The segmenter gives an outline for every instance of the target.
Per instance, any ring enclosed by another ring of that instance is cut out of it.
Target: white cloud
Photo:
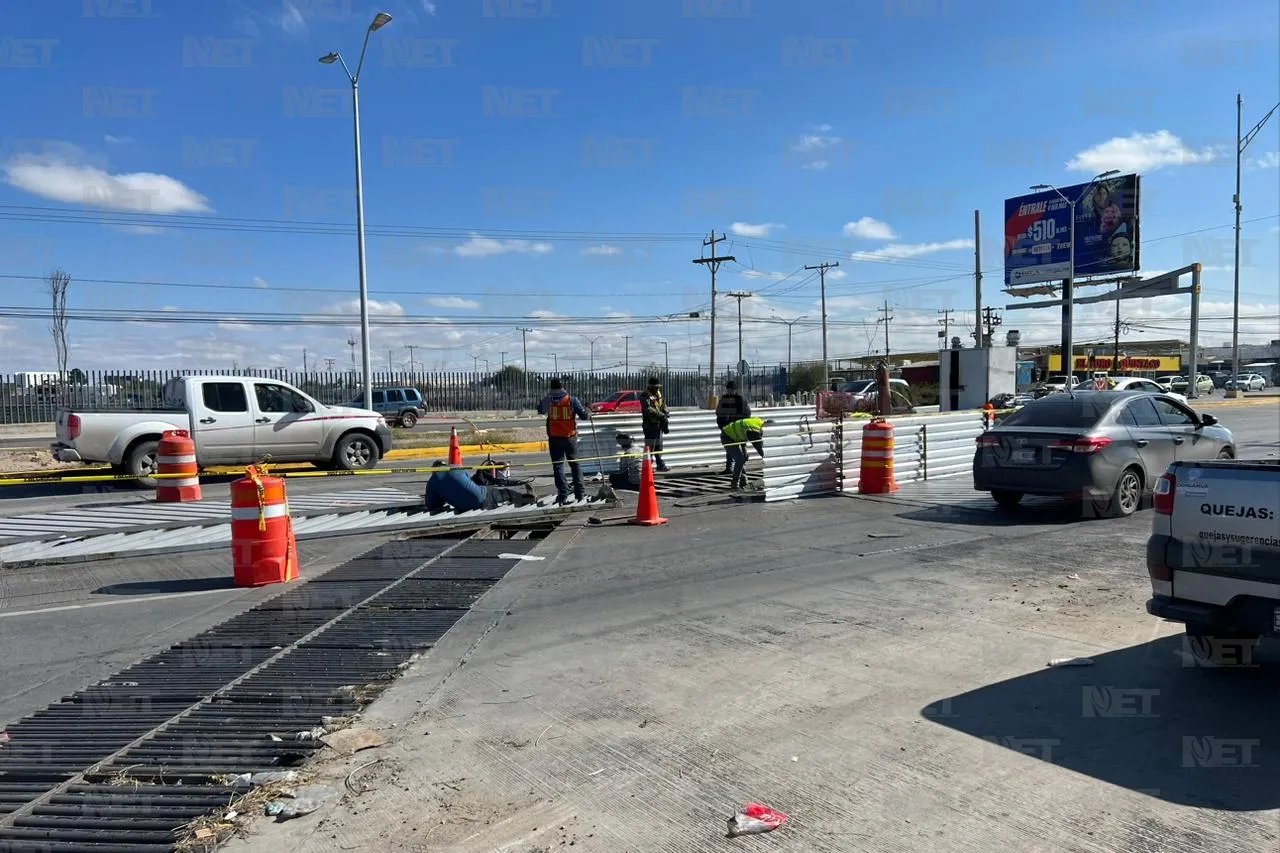
[[[806,155],[809,159],[801,165],[804,169],[822,170],[830,167],[830,161],[824,157],[823,153],[835,148],[843,142],[843,137],[830,135],[831,126],[825,124],[817,127],[814,133],[801,136],[791,149],[795,152]]]
[[[254,276],[252,279],[252,284],[254,288],[265,289],[270,287],[269,283],[263,278],[259,276]]]
[[[534,318],[543,319],[554,319],[562,316],[552,311],[544,309],[539,309],[531,312],[530,316]]]
[[[772,230],[786,227],[775,223],[749,224],[751,223],[734,222],[730,227],[731,232],[738,236],[754,238],[761,238],[768,237]]]
[[[510,253],[537,254],[548,254],[554,249],[549,243],[524,240],[497,240],[474,234],[467,242],[454,247],[454,253],[462,257],[485,257]]]
[[[1280,152],[1273,151],[1263,153],[1260,157],[1250,159],[1250,166],[1261,169],[1280,168]]]
[[[975,245],[973,239],[956,239],[942,242],[910,244],[890,244],[873,251],[853,253],[851,257],[855,260],[904,260],[943,252],[973,249]]]
[[[826,279],[831,282],[838,281],[845,279],[848,275],[843,269],[830,269],[826,274]]]
[[[844,236],[870,240],[893,240],[898,236],[888,224],[867,216],[865,216],[856,221],[847,223],[843,229]]]
[[[255,325],[232,321],[221,321],[216,324],[217,329],[228,331],[245,332],[255,330]]]
[[[368,300],[368,310],[370,315],[389,316],[404,316],[406,312],[402,305],[394,301]],[[324,312],[330,314],[348,314],[355,318],[359,318],[360,304],[359,300],[346,300],[329,306]]]
[[[289,35],[304,35],[308,30],[307,21],[301,10],[290,0],[283,0],[280,12],[274,22]]]
[[[1208,163],[1222,154],[1211,147],[1195,152],[1185,145],[1178,137],[1166,130],[1161,130],[1151,134],[1134,133],[1126,137],[1115,137],[1078,153],[1065,165],[1068,170],[1094,174],[1113,169],[1125,172],[1147,172],[1170,166],[1194,165]]]
[[[582,250],[582,254],[586,255],[607,256],[613,256],[621,254],[622,250],[619,247],[607,245],[601,245],[588,247]]]
[[[71,158],[55,154],[25,155],[14,158],[3,166],[6,182],[13,187],[34,195],[61,202],[120,211],[162,214],[212,212],[207,198],[169,176],[147,172],[112,174],[96,166],[85,165]]]
[[[165,229],[153,226],[133,225],[122,225],[114,227],[120,232],[141,235],[155,235],[164,233]]]
[[[432,297],[425,300],[426,304],[439,308],[450,309],[458,309],[473,310],[481,307],[480,303],[474,300],[453,296],[446,297]]]
[[[774,272],[770,272],[752,269],[741,271],[741,275],[745,278],[754,279],[760,279],[774,281],[781,281],[789,278],[793,275],[789,273]]]
[[[104,142],[108,144],[118,145],[127,144],[133,141],[128,137],[118,137],[107,133],[104,137]]]
[[[615,311],[610,311],[605,315],[611,319],[625,319],[630,318],[634,315],[625,312]]]
[[[427,14],[434,16],[437,10],[435,4],[429,0],[422,0],[422,7]]]

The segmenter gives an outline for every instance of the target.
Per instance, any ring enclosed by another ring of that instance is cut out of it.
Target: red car
[[[620,391],[606,401],[592,403],[589,407],[592,414],[607,414],[640,413],[642,409],[641,391]]]

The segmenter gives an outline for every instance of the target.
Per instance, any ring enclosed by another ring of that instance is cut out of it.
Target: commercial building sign
[[[1141,372],[1178,373],[1181,368],[1181,356],[1152,356],[1150,357],[1122,357],[1114,372],[1124,373]],[[1114,359],[1110,356],[1096,356],[1091,360],[1086,356],[1077,355],[1074,360],[1074,372],[1093,371],[1105,371],[1112,372]],[[1061,355],[1049,355],[1048,371],[1052,374],[1061,373],[1062,367]]]
[[[1066,200],[1075,201],[1075,243],[1074,264],[1076,277],[1133,273],[1140,269],[1139,242],[1139,212],[1140,178],[1136,175],[1125,175],[1092,183],[1063,187],[1059,191],[1049,190],[1005,200],[1005,287],[1068,279],[1071,275],[1072,241],[1071,204]]]

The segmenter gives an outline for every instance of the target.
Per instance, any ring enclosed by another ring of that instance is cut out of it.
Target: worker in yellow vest
[[[725,445],[732,458],[731,479],[731,490],[745,489],[747,485],[745,470],[748,456],[747,451],[748,442],[753,446],[761,458],[764,458],[763,435],[764,420],[757,417],[750,417],[737,420],[725,426],[722,431],[728,440]]]

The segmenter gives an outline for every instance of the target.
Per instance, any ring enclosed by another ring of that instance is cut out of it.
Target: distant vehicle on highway
[[[1026,405],[978,437],[973,462],[974,489],[989,492],[1000,506],[1013,509],[1026,494],[1091,500],[1101,515],[1126,516],[1133,514],[1169,465],[1176,461],[1194,461],[1235,458],[1233,434],[1209,414],[1200,415],[1171,397],[1136,391],[1103,391],[1087,393],[1051,395]]]
[[[1280,492],[1280,463],[1269,461],[1174,462],[1156,484],[1152,532],[1146,546],[1146,559],[1153,595],[1145,606],[1149,614],[1184,624],[1190,656],[1209,666],[1251,665],[1251,650],[1265,636],[1280,637]]]
[[[1245,373],[1227,380],[1224,387],[1228,389],[1234,389],[1238,388],[1244,391],[1261,391],[1266,389],[1267,383],[1264,377],[1259,374],[1253,373]]]
[[[593,414],[619,414],[628,413],[633,414],[640,413],[642,409],[641,392],[633,390],[624,390],[603,401],[590,404],[589,411]]]
[[[425,403],[418,389],[411,387],[373,389],[372,396],[373,410],[382,415],[389,421],[405,429],[412,429],[420,419],[426,415]],[[356,408],[363,408],[363,391],[347,405]]]
[[[1204,374],[1198,374],[1196,378],[1196,390],[1197,394],[1203,394],[1207,395],[1212,394],[1216,387],[1212,378]],[[1179,376],[1172,379],[1170,383],[1170,390],[1174,392],[1184,394],[1188,391],[1190,384],[1189,380],[1187,376]]]
[[[1129,377],[1115,380],[1114,385],[1107,390],[1120,391],[1138,391],[1155,394],[1165,394],[1170,397],[1185,405],[1189,405],[1187,398],[1180,394],[1166,391],[1155,381],[1139,377]],[[1074,393],[1093,392],[1092,386],[1086,382],[1074,390]]]
[[[279,381],[253,377],[213,376],[188,376],[172,379],[164,387],[165,407],[152,410],[118,409],[60,409],[56,416],[56,442],[52,447],[53,456],[60,461],[109,463],[116,472],[137,477],[143,485],[154,486],[160,435],[169,430],[189,430],[196,447],[196,462],[201,467],[252,464],[269,454],[273,462],[311,462],[321,467],[349,470],[373,468],[391,447],[393,438],[384,418],[374,411],[321,404],[295,387]]]
[[[1070,388],[1074,388],[1081,383],[1073,376],[1057,375],[1048,377],[1043,383],[1043,387],[1051,393],[1061,392]]]

